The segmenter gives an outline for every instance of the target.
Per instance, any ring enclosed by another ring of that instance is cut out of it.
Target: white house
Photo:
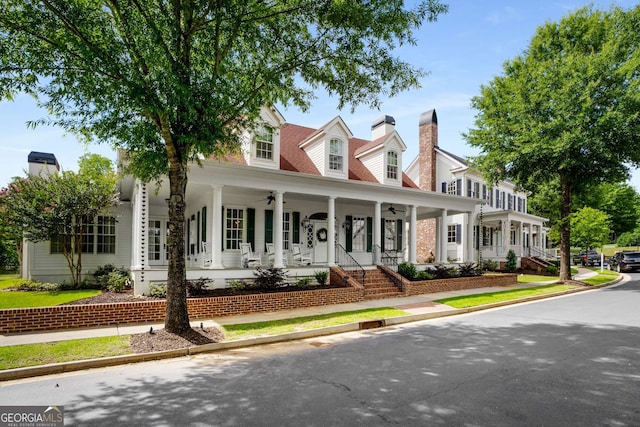
[[[479,171],[471,166],[468,161],[447,151],[438,145],[438,123],[435,109],[421,114],[419,126],[419,140],[420,152],[417,158],[408,166],[406,173],[410,180],[420,183],[420,188],[444,194],[455,195],[478,202],[471,213],[446,215],[446,242],[436,236],[443,230],[433,227],[433,221],[425,221],[419,235],[423,252],[419,254],[419,260],[428,258],[428,251],[441,252],[440,248],[446,248],[446,259],[453,262],[468,261],[477,261],[481,258],[494,260],[499,262],[504,261],[509,250],[513,250],[518,257],[549,258],[546,249],[547,243],[545,223],[548,219],[527,213],[527,193],[516,191],[516,187],[512,182],[502,181],[495,185],[491,185],[485,181]],[[473,241],[473,245],[464,244],[470,237]]]
[[[402,154],[406,149],[405,140],[396,132],[394,117],[384,116],[373,123],[370,139],[355,138],[342,118],[336,117],[318,129],[287,123],[275,108],[263,108],[260,125],[242,135],[242,154],[223,161],[203,159],[201,168],[194,164],[190,169],[186,201],[187,228],[186,233],[187,278],[210,277],[216,286],[224,286],[228,280],[251,277],[254,265],[286,266],[291,274],[306,275],[323,268],[358,264],[364,268],[373,268],[380,263],[406,260],[414,263],[425,262],[424,247],[435,253],[435,262],[472,261],[478,259],[473,230],[485,230],[484,247],[492,249],[499,258],[510,244],[542,248],[543,219],[526,214],[526,196],[513,191],[513,186],[506,183],[490,190],[499,197],[485,206],[481,226],[478,214],[481,201],[475,183],[484,188],[478,175],[462,160],[445,152],[434,145],[431,154],[435,153],[435,179],[444,182],[461,181],[456,190],[437,191],[424,185],[424,163],[430,154],[422,152],[404,173]],[[121,204],[112,216],[99,217],[87,232],[91,237],[83,255],[83,266],[88,273],[105,264],[130,267],[136,293],[147,293],[149,283],[166,281],[168,255],[166,250],[168,185],[144,184],[129,175],[120,181]],[[69,275],[63,258],[49,242],[26,243],[23,276],[46,281],[62,281]],[[517,227],[514,240],[502,239],[502,231]],[[420,232],[425,223],[432,231],[427,242]],[[438,126],[434,110],[429,124]],[[251,245],[252,258],[241,250]],[[467,194],[467,181],[475,192]]]

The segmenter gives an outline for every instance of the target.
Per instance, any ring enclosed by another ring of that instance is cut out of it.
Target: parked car
[[[601,255],[595,250],[590,250],[586,251],[582,251],[577,254],[573,256],[573,263],[576,265],[591,266],[600,265]]]
[[[619,272],[634,270],[640,270],[640,252],[636,251],[623,251],[615,254],[609,259],[609,269],[618,271]]]

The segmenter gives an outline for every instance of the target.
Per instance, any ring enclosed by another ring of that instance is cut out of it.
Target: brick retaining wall
[[[85,328],[140,323],[164,322],[166,307],[165,300],[86,305],[74,305],[0,310],[0,334],[21,333],[62,329]],[[202,298],[188,298],[188,307],[190,319],[195,320],[241,314],[246,314],[327,305],[359,302],[364,300],[364,291],[353,279],[346,276],[340,279],[355,283],[352,287],[237,296]],[[509,285],[517,283],[517,275],[513,274],[474,277],[412,282],[402,278],[403,291],[405,296],[437,292],[476,288],[480,287]]]
[[[63,329],[84,328],[139,323],[164,322],[166,309],[165,300],[149,301],[85,305],[74,305],[0,310],[0,333],[5,334]],[[194,320],[241,314],[246,314],[316,306],[357,302],[363,299],[362,290],[354,288],[333,288],[320,290],[285,292],[264,294],[201,298],[191,298],[187,300],[190,319]]]
[[[413,295],[449,291],[487,287],[513,285],[517,283],[517,274],[503,274],[501,275],[490,275],[462,278],[438,279],[422,281],[411,281],[403,280],[403,290],[406,296]]]

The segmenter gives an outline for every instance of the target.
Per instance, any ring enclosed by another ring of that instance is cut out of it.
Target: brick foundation
[[[164,322],[166,307],[165,300],[121,303],[85,305],[73,305],[0,310],[0,334],[6,334],[119,325],[141,323]],[[242,314],[247,314],[317,306],[359,302],[364,301],[364,289],[356,282],[351,287],[305,291],[204,298],[191,298],[187,300],[190,319],[195,320]],[[408,281],[387,268],[382,269],[401,282],[404,296],[437,292],[493,286],[501,286],[515,284],[518,276],[514,274],[495,275],[467,278],[458,278],[417,282]],[[337,273],[332,271],[332,280],[343,280],[347,282],[355,282],[350,276]]]

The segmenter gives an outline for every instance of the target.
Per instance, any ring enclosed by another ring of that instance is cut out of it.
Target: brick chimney
[[[436,110],[432,109],[420,115],[419,124],[419,187],[424,190],[436,191],[436,158],[435,149],[438,145],[438,128]]]
[[[419,180],[418,185],[421,189],[429,191],[436,191],[436,154],[435,149],[438,145],[438,138],[437,117],[435,109],[422,113],[419,120],[419,152],[418,156],[419,168]],[[435,219],[426,219],[418,222],[417,233],[417,252],[418,262],[433,262],[432,255],[439,256],[435,254],[436,242],[436,226],[437,224]]]

